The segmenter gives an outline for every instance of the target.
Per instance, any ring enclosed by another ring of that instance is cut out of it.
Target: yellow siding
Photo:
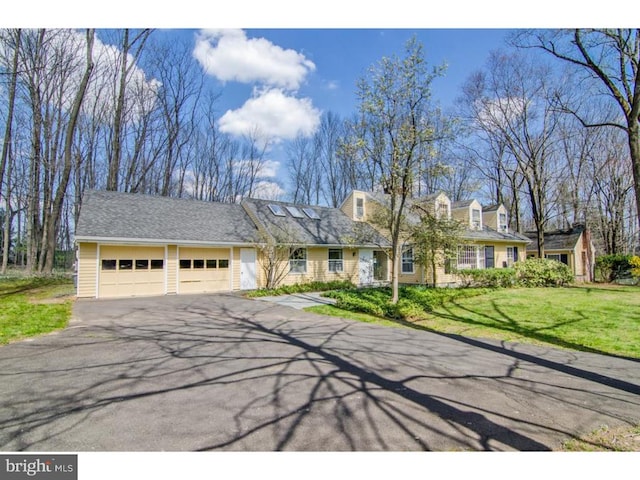
[[[365,192],[358,191],[354,190],[347,198],[341,207],[341,209],[347,216],[353,220],[360,221],[366,221],[368,216],[368,208],[366,194]],[[362,199],[363,203],[363,216],[359,218],[356,214],[356,199]]]
[[[342,212],[350,218],[353,219],[355,218],[354,201],[354,196],[355,192],[353,191],[352,191],[344,202],[342,206],[341,207]]]
[[[166,263],[166,277],[167,281],[166,286],[166,290],[167,294],[177,294],[177,245],[168,245],[166,249],[167,254]]]
[[[483,212],[483,224],[495,230],[498,230],[498,211],[492,211],[488,212]]]
[[[314,281],[319,281],[326,282],[338,280],[347,280],[353,282],[357,282],[358,270],[358,257],[356,249],[346,248],[343,249],[343,272],[329,272],[328,267],[328,247],[312,247],[307,249],[307,270],[305,274],[290,273],[285,276],[280,285],[290,285],[298,283],[306,283]],[[260,281],[265,281],[261,271]]]
[[[79,243],[78,246],[77,284],[77,297],[96,297],[96,285],[97,265],[98,261],[97,256],[97,243]]]
[[[232,263],[231,261],[232,269],[232,290],[240,290],[240,272],[241,268],[240,255],[240,247],[234,247],[232,254]]]

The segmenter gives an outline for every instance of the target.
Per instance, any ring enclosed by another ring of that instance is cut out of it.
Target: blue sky
[[[450,106],[459,92],[461,85],[470,73],[483,65],[490,51],[504,46],[504,39],[509,30],[503,29],[247,29],[246,34],[248,40],[264,39],[283,49],[290,49],[302,55],[315,65],[315,69],[306,76],[297,93],[299,97],[310,98],[315,107],[323,111],[330,110],[345,117],[356,110],[355,84],[358,78],[366,74],[367,68],[385,56],[395,54],[402,55],[405,42],[414,34],[423,43],[427,60],[430,65],[448,64],[445,76],[434,81],[433,88],[434,99],[444,107]],[[220,102],[227,108],[237,108],[244,97],[251,93],[252,85],[229,81],[224,84],[224,92]]]
[[[363,28],[359,29],[226,29],[220,30],[168,29],[157,32],[170,38],[177,37],[191,41],[193,59],[205,73],[208,82],[221,92],[217,105],[219,114],[219,127],[223,132],[238,136],[261,132],[272,141],[266,156],[271,177],[279,179],[280,186],[287,190],[286,151],[287,142],[299,135],[311,136],[317,129],[322,112],[330,111],[344,118],[357,111],[356,81],[365,75],[368,68],[385,56],[403,55],[406,42],[415,35],[423,45],[426,59],[431,66],[447,64],[445,75],[434,80],[432,87],[433,100],[445,110],[451,107],[468,75],[483,66],[490,51],[504,47],[508,29],[410,29]]]

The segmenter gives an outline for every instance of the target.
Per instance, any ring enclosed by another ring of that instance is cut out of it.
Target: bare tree
[[[603,118],[596,122],[586,120],[579,109],[574,105],[564,104],[563,108],[574,115],[587,127],[609,126],[617,128],[625,132],[631,159],[638,225],[640,225],[640,29],[573,29],[575,30],[528,31],[521,33],[513,39],[517,46],[538,48],[567,63],[577,67],[588,74],[588,79],[596,82],[619,107],[623,115],[622,119]]]
[[[544,257],[544,230],[548,220],[550,209],[548,202],[551,186],[559,171],[558,165],[557,140],[558,113],[553,107],[553,99],[557,97],[557,88],[553,81],[554,77],[549,68],[521,55],[495,52],[490,55],[485,72],[479,74],[471,103],[475,119],[481,129],[492,136],[494,145],[499,146],[514,162],[524,182],[534,225],[537,233],[538,256]],[[502,161],[502,154],[496,158]]]
[[[317,150],[314,146],[313,139],[299,134],[290,144],[287,149],[287,164],[290,180],[293,190],[291,193],[291,200],[295,203],[311,205],[319,203],[323,170],[320,166],[319,160],[316,154]]]
[[[86,92],[90,76],[94,66],[93,59],[94,30],[88,29],[86,33],[86,63],[82,77],[75,93],[66,127],[63,156],[63,169],[58,179],[56,192],[50,207],[50,211],[46,212],[46,227],[41,256],[41,270],[47,273],[51,273],[53,269],[57,238],[60,227],[61,214],[72,169],[72,152],[76,128],[80,111]]]
[[[117,190],[120,170],[123,138],[122,137],[123,125],[125,118],[125,105],[127,86],[132,72],[148,38],[151,32],[148,28],[136,33],[130,31],[130,29],[124,29],[121,42],[120,61],[118,84],[116,91],[115,104],[111,134],[111,149],[109,163],[107,182],[107,190]]]

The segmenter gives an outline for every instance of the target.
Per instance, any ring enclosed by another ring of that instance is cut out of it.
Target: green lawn
[[[640,358],[640,288],[625,286],[591,285],[560,288],[521,288],[493,290],[470,298],[455,298],[440,305],[434,305],[433,311],[395,322],[402,326],[475,337],[549,345],[578,350]],[[350,318],[353,313],[333,307],[312,307],[311,311]],[[368,315],[366,321],[379,321],[379,317]],[[384,319],[387,324],[394,320]]]
[[[72,299],[75,292],[73,283],[70,279],[62,277],[26,277],[22,278],[0,278],[0,344],[5,344],[13,341],[46,333],[63,328],[67,325],[71,315]]]

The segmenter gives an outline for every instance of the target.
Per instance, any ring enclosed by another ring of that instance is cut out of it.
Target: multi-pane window
[[[568,259],[568,255],[566,254],[545,254],[545,257],[548,259],[557,261],[563,263],[567,266],[569,264]]]
[[[179,263],[180,269],[214,269],[218,268],[223,269],[229,267],[229,259],[180,259]]]
[[[290,273],[306,273],[307,269],[307,250],[304,248],[296,248],[291,251],[289,259],[290,269]]]
[[[329,272],[343,272],[343,249],[328,249],[328,268]]]
[[[356,218],[360,219],[364,217],[364,199],[362,198],[357,198],[356,201]]]
[[[474,229],[480,230],[481,228],[481,211],[478,209],[472,209],[472,225]]]
[[[484,250],[482,247],[471,245],[458,246],[458,264],[457,266],[458,270],[467,269],[477,269],[484,268]]]
[[[144,270],[152,270],[163,269],[164,265],[164,259],[136,259],[132,260],[128,259],[102,259],[101,264],[101,269],[104,270],[135,271]]]
[[[445,202],[438,202],[437,204],[436,211],[436,215],[438,219],[448,219],[449,217],[449,211],[448,204]]]
[[[406,274],[410,274],[414,273],[414,265],[413,250],[410,248],[402,252],[402,262],[401,269],[402,273]]]
[[[499,231],[503,232],[507,232],[508,227],[507,224],[507,215],[504,213],[499,213],[499,221],[498,228],[499,226]]]

